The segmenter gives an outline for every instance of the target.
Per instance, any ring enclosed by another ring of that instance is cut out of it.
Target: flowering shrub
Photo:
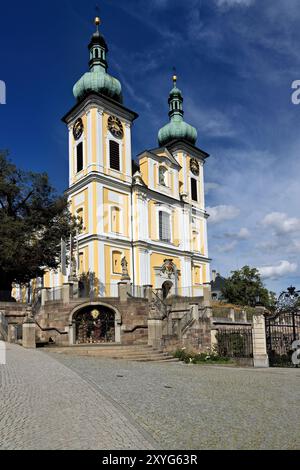
[[[220,357],[215,351],[211,350],[207,352],[196,353],[198,352],[190,352],[185,349],[187,348],[182,348],[178,349],[174,352],[174,357],[188,364],[192,364],[215,363],[226,363],[230,362],[230,358],[224,357]]]

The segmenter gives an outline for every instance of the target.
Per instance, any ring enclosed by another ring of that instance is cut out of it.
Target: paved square
[[[253,369],[212,366],[192,366],[179,363],[136,363],[95,358],[67,356],[41,351],[28,351],[16,346],[9,345],[7,366],[0,366],[1,384],[0,419],[0,449],[92,449],[137,449],[141,448],[186,449],[300,449],[299,423],[300,384],[300,370],[282,369]]]

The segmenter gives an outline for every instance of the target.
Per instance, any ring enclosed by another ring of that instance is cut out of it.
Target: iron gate
[[[270,366],[275,367],[295,367],[292,358],[294,351],[293,344],[296,340],[300,340],[300,301],[299,292],[294,287],[290,287],[287,291],[282,293],[277,301],[276,312],[273,316],[266,317],[266,336],[268,353]]]

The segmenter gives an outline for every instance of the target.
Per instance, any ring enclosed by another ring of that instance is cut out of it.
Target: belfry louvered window
[[[120,153],[119,144],[116,142],[111,140],[109,144],[110,152],[110,168],[115,170],[120,171]]]
[[[198,201],[198,197],[197,180],[195,178],[191,178],[191,196],[193,201]]]
[[[78,173],[83,170],[83,144],[81,141],[77,146],[77,173]]]
[[[171,237],[170,220],[170,215],[164,211],[160,211],[159,214],[159,237],[160,241],[169,242],[171,241]]]

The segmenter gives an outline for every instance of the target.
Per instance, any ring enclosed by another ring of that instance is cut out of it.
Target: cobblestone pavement
[[[300,449],[299,419],[300,389],[300,369],[259,369],[212,366],[197,366],[178,363],[138,363],[118,361],[97,358],[73,357],[51,353],[52,356],[90,382],[97,392],[100,390],[124,408],[157,441],[160,448],[169,449]]]
[[[25,350],[18,346],[8,344],[7,359],[7,366],[0,365],[0,449],[124,449],[150,449],[157,445],[127,413],[111,400],[102,394],[100,390],[92,386],[75,372],[39,350],[35,351]]]

